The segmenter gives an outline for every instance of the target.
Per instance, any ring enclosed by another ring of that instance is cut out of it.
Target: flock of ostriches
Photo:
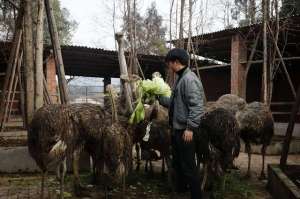
[[[57,168],[57,176],[60,181],[60,198],[64,197],[64,178],[66,170],[66,157],[72,157],[75,191],[87,189],[81,184],[79,176],[79,156],[82,151],[86,151],[92,157],[94,182],[106,190],[110,187],[123,184],[125,188],[125,177],[133,168],[132,147],[136,147],[137,170],[140,165],[140,146],[142,150],[142,159],[146,160],[145,169],[149,166],[152,171],[152,160],[162,159],[162,173],[167,165],[169,177],[173,176],[170,161],[171,132],[168,126],[168,111],[156,102],[145,108],[145,120],[138,125],[128,125],[129,115],[123,111],[122,96],[117,97],[109,86],[110,98],[106,102],[104,107],[92,104],[47,105],[41,108],[35,114],[28,132],[28,142],[29,152],[41,170],[43,175],[41,197],[44,197],[44,189],[47,172],[52,168]],[[253,102],[248,104],[240,97],[228,94],[221,97],[215,102],[206,103],[205,112],[201,118],[201,125],[195,139],[197,150],[197,161],[204,171],[201,189],[205,188],[206,181],[216,176],[222,175],[229,169],[234,168],[234,160],[240,153],[240,138],[244,141],[246,150],[249,158],[247,175],[250,176],[251,153],[251,144],[261,144],[263,161],[261,173],[261,178],[265,177],[264,170],[264,162],[266,147],[270,144],[274,131],[274,124],[271,112],[267,106],[259,102]]]

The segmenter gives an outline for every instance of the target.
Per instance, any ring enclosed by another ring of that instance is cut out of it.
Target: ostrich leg
[[[265,145],[263,145],[261,149],[262,157],[262,167],[261,174],[259,178],[261,180],[262,180],[266,178],[264,170],[265,166],[265,155],[267,146]]]
[[[127,171],[126,173],[126,168],[125,166],[125,171],[122,176],[122,196],[121,197],[122,199],[125,198],[126,186],[126,175]]]
[[[203,192],[205,188],[206,183],[208,175],[208,164],[206,163],[204,163],[204,171],[203,178],[201,186],[201,191]]]
[[[153,175],[153,167],[152,160],[148,161],[150,162],[150,174]]]
[[[173,170],[171,166],[171,160],[169,155],[166,155],[165,157],[165,161],[167,168],[167,173],[168,177],[167,175],[168,180],[167,178],[168,183],[168,187],[172,192],[171,196],[173,196],[173,191],[174,193],[173,187],[175,186],[172,186],[173,180],[172,181]]]
[[[248,154],[248,167],[246,176],[247,178],[251,177],[250,166],[251,168],[251,154],[252,150],[251,152],[251,147],[250,143],[245,143],[245,150]]]
[[[42,175],[41,188],[41,197],[39,198],[44,199],[44,195],[45,185],[46,175],[47,177],[47,171],[42,171]]]
[[[140,169],[141,160],[140,155],[140,147],[139,143],[136,143],[135,146],[137,161],[136,165],[137,163],[136,170],[137,171],[141,170]]]
[[[161,171],[163,177],[165,174],[165,155],[163,155],[162,158],[162,170]]]
[[[60,199],[63,199],[64,197],[64,179],[66,172],[66,159],[64,159],[60,164],[58,167],[57,172],[57,176],[60,182]]]
[[[72,165],[73,167],[74,181],[75,190],[77,190],[77,188],[81,188],[81,184],[79,174],[79,163],[80,153],[77,151],[76,150],[73,154],[73,160]]]

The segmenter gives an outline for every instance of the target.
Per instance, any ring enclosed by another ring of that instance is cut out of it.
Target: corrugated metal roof
[[[249,25],[237,27],[229,28],[216,31],[202,34],[200,35],[193,36],[192,39],[200,38],[203,39],[212,39],[217,37],[228,36],[233,34],[246,32],[252,29],[254,29],[262,25],[262,23],[258,23],[250,25]],[[292,21],[296,21],[300,22],[300,15],[293,15],[295,16],[286,17],[281,19],[281,20],[279,21],[284,22],[288,20]],[[179,40],[178,39],[170,41],[173,43],[175,43]],[[186,41],[189,38],[185,38]]]

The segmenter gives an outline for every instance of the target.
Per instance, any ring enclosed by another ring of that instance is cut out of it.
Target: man
[[[170,50],[166,56],[165,61],[168,67],[177,74],[177,78],[172,90],[172,94],[170,98],[164,97],[160,97],[159,100],[160,104],[169,108],[169,122],[172,129],[172,165],[176,175],[176,186],[177,192],[185,192],[188,187],[185,185],[189,185],[192,199],[197,199],[201,198],[200,181],[196,167],[195,154],[195,145],[194,141],[200,121],[200,118],[203,112],[203,105],[204,93],[202,85],[198,77],[188,68],[189,56],[184,49],[175,48],[175,49]]]

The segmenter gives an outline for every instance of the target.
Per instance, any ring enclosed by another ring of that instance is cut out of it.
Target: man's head
[[[187,52],[183,49],[177,48],[173,48],[175,49],[170,50],[167,54],[165,58],[165,63],[166,61],[167,66],[175,72],[176,72],[185,67],[188,66],[189,56]]]

